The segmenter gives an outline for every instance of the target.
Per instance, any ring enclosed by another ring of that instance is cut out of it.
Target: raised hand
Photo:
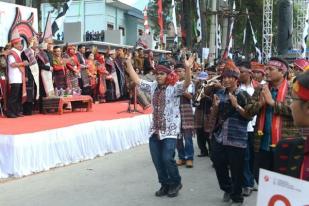
[[[125,59],[125,63],[131,63],[132,58],[132,54],[129,52],[127,54],[126,52]]]
[[[185,59],[184,63],[186,67],[191,69],[192,68],[195,61],[195,57],[196,59],[195,54],[191,54],[193,55],[189,55],[191,56],[187,59]]]

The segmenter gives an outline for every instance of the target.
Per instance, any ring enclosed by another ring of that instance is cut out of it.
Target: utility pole
[[[217,0],[212,0],[211,3],[211,23],[210,30],[209,47],[209,65],[214,65],[214,61],[216,54],[216,31],[216,18],[217,12],[216,14],[217,6]]]
[[[207,20],[206,15],[204,15],[206,12],[206,0],[201,0],[199,1],[200,5],[200,11],[201,9],[200,14],[201,14],[200,16],[201,20],[202,34],[201,46],[202,48],[206,48],[207,46]]]
[[[226,47],[228,36],[229,21],[229,17],[225,15],[223,15],[222,18],[222,45],[223,52]],[[230,11],[230,7],[228,3],[228,1],[224,1],[223,3],[222,1],[222,10],[225,11]]]
[[[193,31],[192,30],[192,11],[191,13],[192,7],[192,1],[190,0],[184,0],[183,3],[184,22],[184,26],[186,31],[186,47],[191,48],[192,48]]]

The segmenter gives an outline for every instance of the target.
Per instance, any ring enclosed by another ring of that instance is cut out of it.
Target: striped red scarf
[[[280,115],[273,114],[272,121],[272,132],[271,130],[272,137],[272,144],[274,144],[276,145],[278,141],[279,141],[281,136],[282,118]],[[281,84],[278,90],[277,99],[276,97],[276,102],[284,102],[286,96],[288,91],[288,82],[285,78],[284,80]],[[265,123],[266,111],[266,104],[262,109],[262,111],[259,120],[258,129],[258,133],[259,135],[263,135],[264,127]]]

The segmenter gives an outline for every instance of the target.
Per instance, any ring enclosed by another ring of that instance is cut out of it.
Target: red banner
[[[163,40],[163,15],[162,4],[162,0],[158,0],[157,5],[158,3],[158,12],[157,10],[158,16],[158,23],[160,27],[160,40],[162,44]]]

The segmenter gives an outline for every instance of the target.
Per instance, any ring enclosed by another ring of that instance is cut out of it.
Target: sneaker
[[[193,160],[187,160],[186,163],[186,167],[189,168],[193,168]]]
[[[258,185],[255,183],[252,189],[252,191],[258,191]]]
[[[233,202],[229,205],[232,206],[243,206],[243,203],[241,202]]]
[[[230,199],[230,194],[226,192],[225,192],[222,199],[223,202],[229,202],[231,198]]]
[[[177,166],[181,166],[186,164],[186,161],[184,160],[178,159],[180,160],[176,160],[176,162]]]
[[[247,197],[251,195],[252,191],[252,188],[248,187],[245,187],[243,190],[242,195],[243,193],[243,196]]]
[[[160,189],[159,190],[155,192],[155,196],[159,197],[164,196],[168,194],[169,187],[166,185],[162,185]]]
[[[9,118],[17,118],[17,116],[13,114],[7,114],[6,117]]]
[[[179,191],[182,187],[182,184],[180,183],[176,185],[171,185],[168,190],[167,196],[170,197],[174,197],[178,196]]]
[[[204,153],[202,153],[196,156],[200,157],[204,157],[208,156],[208,152]]]

